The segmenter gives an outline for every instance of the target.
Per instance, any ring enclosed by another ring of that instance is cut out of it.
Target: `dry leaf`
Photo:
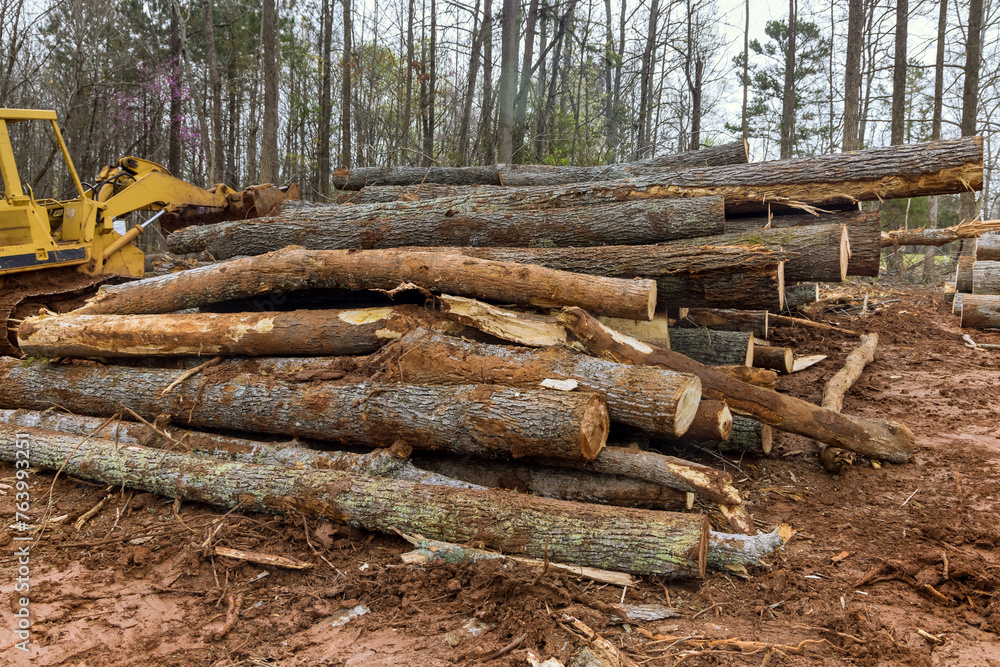
[[[831,561],[835,563],[841,562],[851,555],[851,553],[847,551],[844,551],[832,557],[831,556]]]

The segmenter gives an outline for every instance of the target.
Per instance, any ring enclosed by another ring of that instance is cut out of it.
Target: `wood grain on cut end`
[[[851,248],[847,226],[843,226],[842,231],[842,237],[840,257],[841,271],[841,281],[845,280],[847,276],[848,266],[851,255]]]
[[[651,322],[654,318],[657,304],[657,285],[654,281],[649,293],[648,310],[646,320]]]
[[[761,450],[765,455],[769,455],[772,450],[773,444],[773,428],[770,426],[765,424],[761,424],[760,433],[760,440]]]
[[[683,436],[687,439],[699,441],[706,440],[727,440],[732,432],[733,416],[727,405],[724,401],[712,399],[703,399],[699,404],[693,422]]]
[[[706,516],[704,520],[702,533],[703,537],[700,542],[698,557],[699,578],[704,578],[706,573],[708,552],[710,533],[710,525]]]
[[[789,348],[759,345],[754,348],[753,360],[752,364],[754,367],[773,370],[788,374],[792,373],[794,364],[794,356],[793,351]]]
[[[675,434],[679,436],[684,434],[688,429],[694,420],[701,398],[702,389],[700,379],[691,375],[691,381],[683,391],[677,404],[677,408],[674,419],[674,426]]]
[[[599,454],[606,444],[610,428],[610,419],[605,398],[599,394],[593,394],[588,402],[581,421],[580,434],[581,455],[588,461],[592,461]]]

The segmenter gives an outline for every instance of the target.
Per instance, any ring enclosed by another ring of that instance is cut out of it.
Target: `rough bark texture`
[[[819,300],[819,287],[818,283],[801,283],[799,284],[786,287],[784,297],[784,304],[786,308],[793,309],[805,305],[815,303]]]
[[[656,301],[655,282],[648,280],[627,280],[577,275],[536,266],[506,264],[484,260],[431,253],[387,250],[355,252],[339,250],[311,251],[295,247],[265,255],[231,260],[210,266],[125,284],[103,290],[75,313],[80,314],[147,314],[171,312],[231,299],[250,297],[277,291],[324,288],[392,290],[404,282],[453,294],[547,307],[569,304],[578,305],[599,314],[636,319],[651,319]]]
[[[786,262],[784,268],[784,279],[790,282],[810,281],[825,282],[841,282],[845,278],[851,249],[846,226],[837,224],[802,227],[773,228],[744,231],[706,237],[678,240],[673,243],[681,245],[742,246],[779,246],[786,252],[798,254]]]
[[[769,331],[769,313],[765,310],[707,309],[696,309],[692,308],[684,317],[677,320],[675,326],[679,328],[703,328],[722,331],[743,331],[752,332],[756,338],[767,340]]]
[[[695,151],[666,155],[633,162],[591,167],[569,167],[540,165],[498,164],[490,166],[462,167],[371,167],[339,170],[334,177],[334,186],[344,190],[358,190],[371,185],[387,185],[402,186],[429,183],[452,185],[537,186],[623,179],[638,175],[650,169],[733,165],[748,163],[747,148],[743,140]]]
[[[711,365],[741,365],[751,366],[754,358],[754,334],[747,332],[713,331],[706,329],[676,329],[671,330],[671,349],[702,364]]]
[[[234,463],[140,447],[117,448],[112,440],[92,439],[81,444],[80,438],[34,429],[29,431],[33,466],[60,469],[71,476],[224,507],[240,506],[245,511],[295,512],[325,518],[369,530],[391,533],[397,530],[455,543],[477,542],[506,553],[520,553],[559,561],[632,573],[671,576],[704,576],[709,528],[707,519],[702,516],[558,501],[496,491],[465,490],[357,475],[338,471],[294,470]],[[0,457],[14,461],[16,429],[0,426]]]
[[[600,360],[559,347],[536,349],[475,343],[418,328],[374,357],[371,363],[391,380],[419,384],[459,384],[480,383],[529,388],[538,388],[544,379],[575,380],[580,391],[601,393],[606,397],[611,420],[639,428],[651,434],[680,435],[687,430],[695,416],[701,393],[700,382],[693,376],[670,372],[656,372]]]
[[[220,314],[215,313],[140,315],[42,315],[25,319],[18,328],[18,345],[26,356],[66,357],[206,356],[357,355],[372,353],[428,318],[418,307],[401,306],[393,308],[371,308],[351,310],[302,310],[287,312]]]
[[[609,201],[602,205],[526,210],[515,205],[507,207],[482,205],[468,210],[447,205],[447,199],[409,203],[398,206],[321,206],[299,207],[279,217],[225,224],[189,227],[168,236],[168,245],[172,252],[182,253],[207,250],[218,259],[269,252],[290,245],[299,245],[313,249],[370,249],[409,246],[582,246],[656,243],[668,240],[719,233],[725,230],[723,199],[718,196],[689,199],[664,199],[620,202]]]
[[[1000,328],[1000,296],[988,295],[978,295],[967,294],[963,295],[956,295],[956,303],[960,303],[961,323],[962,328],[988,329],[993,328]],[[958,296],[962,297],[960,302]]]
[[[833,224],[842,224],[847,227],[850,252],[847,268],[847,275],[877,277],[879,272],[882,244],[880,210],[860,211],[855,210],[822,212],[815,215],[808,213],[795,213],[762,217],[756,216],[732,218],[727,219],[726,228],[729,233],[763,228],[767,226],[779,228]]]
[[[733,424],[733,415],[724,401],[710,399],[701,401],[691,425],[683,436],[687,439],[699,441],[703,440],[727,440],[732,432]]]
[[[964,299],[965,294],[959,292],[955,292],[953,298],[953,306],[952,310],[954,315],[961,317],[962,315],[962,306]]]
[[[686,492],[645,481],[614,475],[531,464],[448,458],[425,455],[418,455],[412,458],[415,465],[431,473],[484,487],[508,489],[543,497],[572,501],[665,510],[679,510],[685,506]]]
[[[977,261],[1000,261],[1000,234],[994,233],[988,233],[978,237],[977,242],[976,257]]]
[[[975,239],[983,234],[1000,231],[1000,220],[981,220],[975,219],[951,227],[938,229],[922,229],[912,230],[902,229],[881,233],[881,244],[883,248],[888,247],[913,246],[921,245],[926,246],[940,246],[953,242],[965,239],[961,253],[975,255]]]
[[[960,255],[957,260],[956,265],[955,285],[956,292],[963,293],[972,293],[973,289],[973,266],[976,260],[974,256],[970,255]]]
[[[759,345],[755,345],[753,349],[753,358],[752,365],[759,368],[768,369],[779,371],[785,374],[790,374],[793,368],[794,356],[792,349],[783,347],[776,347]]]
[[[164,426],[157,432],[147,424],[45,411],[21,410],[0,410],[0,422],[15,427],[41,428],[73,435],[106,438],[120,445],[138,445],[212,457],[222,460],[291,468],[333,469],[366,475],[408,480],[414,482],[462,488],[482,488],[477,485],[418,468],[408,461],[395,456],[392,450],[380,449],[364,454],[341,451],[328,451],[306,448],[297,439],[284,443],[264,442]]]
[[[699,376],[702,381],[704,397],[725,400],[732,410],[741,412],[782,430],[804,436],[872,457],[899,463],[909,461],[915,445],[913,433],[904,425],[891,421],[844,415],[826,410],[802,400],[740,382],[677,353],[645,345],[618,341],[596,320],[579,308],[568,308],[560,316],[560,321],[597,356],[625,362],[660,366]]]
[[[724,440],[714,439],[700,439],[692,438],[687,434],[682,438],[665,440],[669,444],[682,447],[691,445],[725,453],[750,454],[758,456],[765,456],[770,453],[773,445],[773,428],[756,420],[739,414],[734,414],[732,418],[732,425],[731,432],[728,438]]]
[[[223,362],[185,380],[165,396],[161,393],[182,374],[176,371],[109,366],[61,365],[42,362],[26,363],[0,357],[0,407],[42,409],[50,407],[54,396],[62,408],[81,414],[111,416],[129,408],[148,420],[165,415],[186,426],[295,436],[366,446],[390,446],[399,439],[414,448],[463,452],[486,458],[532,456],[592,460],[606,441],[609,421],[603,395],[550,391],[516,390],[501,387],[394,385],[364,383],[336,386],[329,382],[292,382],[258,374],[254,362]]]
[[[1000,294],[1000,261],[986,261],[976,260],[972,266],[972,293],[979,295],[996,295]]]

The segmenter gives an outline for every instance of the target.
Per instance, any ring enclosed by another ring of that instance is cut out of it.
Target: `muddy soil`
[[[32,474],[30,517],[36,521],[46,509],[56,518],[30,550],[31,653],[15,648],[16,570],[12,465],[0,464],[0,510],[0,663],[15,665],[526,665],[528,652],[566,661],[589,640],[568,628],[563,613],[580,619],[642,665],[915,665],[1000,665],[1000,414],[1000,353],[968,349],[941,292],[913,289],[891,295],[901,300],[865,318],[825,315],[824,321],[880,334],[879,355],[845,399],[844,412],[902,420],[917,434],[918,449],[911,464],[875,466],[860,459],[838,476],[822,470],[812,441],[781,434],[769,459],[721,460],[698,450],[684,454],[732,470],[760,528],[787,522],[796,532],[784,548],[747,572],[713,573],[697,583],[648,581],[624,590],[510,564],[406,566],[399,558],[408,548],[404,540],[296,517],[242,514],[89,484],[39,471]],[[780,381],[782,391],[818,402],[823,384],[858,342],[848,335],[802,329],[775,329],[771,343],[794,346],[798,354],[829,354],[827,361]],[[605,609],[621,602],[673,606],[678,616],[652,623],[612,624]],[[313,564],[312,570],[296,571],[212,556],[212,545],[283,555]],[[78,531],[72,524],[109,493],[108,501]],[[971,332],[977,342],[1000,343],[1000,332]]]

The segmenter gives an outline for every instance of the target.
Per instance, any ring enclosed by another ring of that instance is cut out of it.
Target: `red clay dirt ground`
[[[624,590],[508,564],[404,566],[399,557],[409,547],[400,539],[294,517],[231,514],[187,503],[176,513],[169,499],[119,490],[78,533],[72,523],[105,495],[105,488],[39,472],[33,475],[33,518],[42,511],[52,489],[52,516],[68,515],[63,522],[51,525],[30,555],[32,632],[30,655],[14,648],[16,546],[9,528],[0,535],[0,663],[46,665],[527,665],[527,652],[567,661],[587,640],[559,623],[564,612],[581,619],[642,665],[977,665],[1000,665],[1000,443],[997,406],[1000,402],[1000,353],[968,349],[940,291],[911,289],[892,295],[902,300],[866,318],[825,318],[843,326],[880,333],[879,359],[868,367],[844,403],[846,413],[890,417],[906,423],[917,435],[918,449],[911,463],[874,468],[862,460],[837,477],[822,470],[812,442],[781,434],[770,458],[727,462],[761,528],[787,522],[797,531],[785,547],[745,575],[711,572],[703,582],[648,582]],[[781,390],[818,402],[822,385],[857,344],[855,337],[801,329],[777,329],[771,343],[794,345],[799,354],[829,353],[828,361],[781,380]],[[679,617],[648,624],[611,625],[603,607],[623,601],[676,606]],[[316,564],[311,571],[296,571],[207,556],[206,544],[288,556]],[[14,522],[13,490],[1,486],[0,513],[6,527]],[[222,639],[212,637],[225,621],[231,599],[243,611]],[[1000,343],[1000,333],[971,332],[977,342]],[[0,483],[11,485],[15,468],[1,464]],[[522,643],[499,658],[489,656],[523,635]],[[346,612],[360,606],[371,611],[351,619]]]

